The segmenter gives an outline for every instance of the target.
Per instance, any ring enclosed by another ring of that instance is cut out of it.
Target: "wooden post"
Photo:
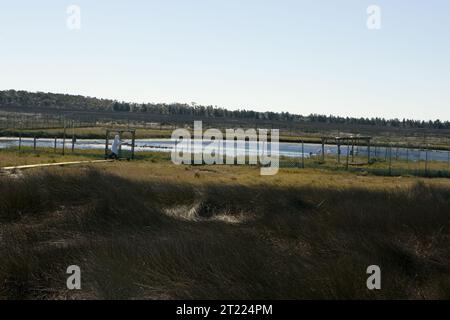
[[[341,145],[339,140],[338,139],[337,146],[338,150],[337,151],[337,161],[339,165],[340,163],[341,149]]]
[[[406,160],[408,167],[409,170],[409,146],[408,144],[406,151]]]
[[[351,153],[352,157],[352,164],[354,161],[354,144],[355,142],[353,138],[352,138],[351,142],[352,140],[352,149]]]
[[[21,151],[22,137],[22,133],[20,129],[19,134],[19,144],[18,148],[19,152]]]
[[[73,153],[74,152],[75,140],[76,142],[74,135],[72,138],[71,152]]]
[[[370,164],[371,160],[371,150],[370,139],[367,140],[368,156],[368,164]]]
[[[418,170],[420,173],[420,166],[421,154],[421,150],[419,147],[418,152]]]
[[[391,177],[392,173],[392,148],[393,147],[389,146],[389,174]]]
[[[324,147],[325,141],[322,137],[321,143],[322,141],[322,147],[321,145],[322,151],[322,162],[326,161],[325,160],[325,149]]]
[[[132,139],[131,154],[131,159],[134,159],[135,145],[135,131],[132,131]]]
[[[349,146],[350,148],[349,144],[350,142],[351,141],[347,140],[347,149],[346,164],[346,170],[348,170],[349,166]]]
[[[425,153],[425,175],[428,175],[428,148],[426,148]]]
[[[450,168],[450,151],[448,151],[447,154],[448,154],[448,158],[447,163],[448,161],[448,166],[447,166],[449,170]]]
[[[57,138],[55,135],[54,142],[54,153],[58,152],[57,151]]]
[[[33,149],[35,153],[36,151],[36,140],[37,140],[36,136],[34,136],[33,143]]]
[[[65,155],[65,149],[66,133],[66,122],[64,118],[64,122],[63,137],[62,153],[62,155]]]
[[[72,145],[71,149],[72,153],[74,152],[75,140],[74,124],[74,120],[72,120]]]
[[[304,155],[304,141],[302,140],[301,144],[302,142],[302,168],[305,168]],[[450,151],[449,153],[449,158],[450,156]]]
[[[105,145],[105,159],[109,158],[108,157],[108,153],[109,137],[109,130],[106,130]]]
[[[450,151],[447,152],[448,156],[448,160],[447,158],[448,165],[448,169],[450,169]],[[450,139],[448,139],[449,143],[450,141]],[[450,147],[450,142],[449,144]]]

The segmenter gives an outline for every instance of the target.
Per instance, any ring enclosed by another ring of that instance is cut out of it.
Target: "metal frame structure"
[[[105,159],[109,158],[108,157],[109,143],[109,137],[110,133],[113,133],[118,134],[120,139],[122,140],[122,137],[123,133],[131,133],[132,138],[130,139],[132,140],[131,145],[131,158],[126,158],[127,160],[134,159],[135,147],[135,137],[136,129],[107,129],[106,131],[105,144]],[[124,158],[121,158],[121,146],[119,146],[119,152],[118,157],[119,155],[119,160]]]
[[[364,141],[368,149],[368,156],[367,163],[369,164],[371,160],[370,153],[371,144],[372,137],[368,136],[351,136],[343,137],[337,136],[339,137],[321,137],[322,153],[322,161],[325,161],[325,150],[324,146],[328,141],[332,141],[336,144],[338,148],[337,159],[338,164],[340,164],[341,148],[341,144],[347,145],[346,167],[348,168],[349,164],[349,153],[350,143],[351,145],[352,164],[354,160],[354,147],[356,142],[358,146],[360,141]]]

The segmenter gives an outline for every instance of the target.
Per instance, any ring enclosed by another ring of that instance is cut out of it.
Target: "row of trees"
[[[122,102],[108,99],[101,99],[76,95],[45,93],[41,92],[33,93],[25,91],[8,90],[6,91],[0,91],[0,107],[52,108],[57,110],[86,111],[104,111],[127,112],[148,113],[162,115],[182,115],[215,118],[224,118],[258,120],[303,122],[359,125],[386,126],[404,128],[419,128],[450,129],[450,121],[443,122],[439,120],[431,121],[423,121],[404,119],[364,118],[338,117],[339,116],[312,114],[305,116],[283,112],[279,113],[271,112],[258,112],[244,109],[240,110],[229,110],[212,106],[206,106],[198,105],[194,103],[190,104],[173,103],[169,104],[161,103],[148,103],[142,104]]]

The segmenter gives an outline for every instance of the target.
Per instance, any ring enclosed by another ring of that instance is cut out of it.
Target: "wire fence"
[[[391,145],[387,146],[355,146],[352,151],[352,146],[342,146],[340,151],[336,145],[327,145],[323,153],[319,144],[305,144],[299,143],[296,148],[297,156],[281,156],[280,161],[280,167],[285,168],[320,168],[338,170],[345,170],[355,172],[368,173],[378,175],[390,175],[394,176],[405,175],[440,177],[450,177],[450,151],[430,149],[428,145],[421,148],[411,148],[400,146]]]
[[[384,175],[408,175],[438,177],[450,177],[450,143],[441,146],[441,150],[435,149],[425,139],[420,145],[409,146],[395,144],[388,141],[371,145],[373,146],[358,144],[343,144],[339,147],[335,144],[327,144],[323,146],[319,144],[302,142],[292,143],[280,143],[280,168],[318,168]],[[83,154],[88,154],[89,149],[96,149],[96,145],[90,146],[82,142],[89,136],[82,135],[76,129],[85,126],[96,126],[96,120],[71,119],[65,116],[18,114],[0,114],[0,124],[5,128],[10,128],[12,135],[8,135],[8,131],[1,132],[0,143],[0,149],[15,149],[20,153],[38,153],[44,149],[48,152],[61,155],[72,154],[83,151]],[[172,130],[178,126],[161,123],[146,123],[144,127],[166,130]],[[22,128],[31,128],[35,129],[56,127],[58,131],[30,132]],[[99,135],[104,135],[104,129],[98,125],[97,140]],[[126,121],[122,121],[121,125],[131,125]],[[98,142],[104,146],[106,142]],[[95,155],[99,152],[91,152]]]

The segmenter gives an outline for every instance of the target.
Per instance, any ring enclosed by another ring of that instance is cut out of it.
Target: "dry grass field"
[[[259,176],[259,168],[247,166],[176,166],[163,154],[149,154],[144,160],[62,168],[35,169],[0,175],[0,299],[228,299],[308,299],[313,298],[336,299],[449,299],[450,288],[450,181],[442,178],[382,177],[319,169],[281,169],[277,176]],[[82,274],[82,290],[69,291],[66,287],[66,267],[74,264],[80,266]],[[366,267],[375,264],[382,269],[382,290],[369,291],[366,286]],[[61,160],[43,152],[39,157],[23,156],[28,164],[33,161]],[[0,163],[13,162],[14,153],[0,152]],[[92,155],[73,155],[71,159],[91,159]]]

